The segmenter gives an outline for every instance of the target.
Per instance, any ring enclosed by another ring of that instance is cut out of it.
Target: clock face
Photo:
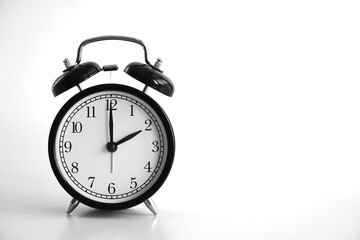
[[[96,86],[80,92],[67,102],[57,115],[51,129],[49,139],[49,155],[52,168],[59,182],[69,194],[81,202],[95,208],[120,209],[131,207],[144,201],[156,192],[164,182],[171,168],[174,156],[175,144],[171,125],[165,113],[157,103],[145,94],[133,88],[116,84],[105,84]]]

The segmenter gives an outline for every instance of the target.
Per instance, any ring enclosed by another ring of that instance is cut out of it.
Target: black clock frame
[[[133,207],[147,200],[158,191],[168,177],[172,166],[175,153],[175,138],[172,126],[169,119],[164,111],[158,103],[146,94],[134,88],[119,84],[104,84],[100,85],[97,85],[84,90],[78,93],[65,103],[56,116],[51,127],[48,143],[48,151],[51,167],[58,181],[67,193],[80,202],[90,207],[107,210],[119,210]],[[130,94],[139,98],[151,106],[159,117],[161,122],[163,123],[168,141],[168,151],[163,170],[157,174],[161,174],[156,181],[151,187],[138,197],[125,202],[117,203],[103,203],[89,199],[79,193],[65,181],[58,168],[56,161],[55,149],[56,145],[55,138],[56,140],[56,134],[61,121],[70,108],[77,102],[87,96],[102,91],[118,91]]]

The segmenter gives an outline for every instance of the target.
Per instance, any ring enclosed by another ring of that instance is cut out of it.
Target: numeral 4
[[[146,172],[151,172],[152,168],[150,164],[150,160],[145,166],[144,169],[148,171]]]

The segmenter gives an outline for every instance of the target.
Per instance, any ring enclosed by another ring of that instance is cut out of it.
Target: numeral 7
[[[90,188],[92,188],[94,183],[95,177],[90,177],[87,179],[91,181],[90,186]]]

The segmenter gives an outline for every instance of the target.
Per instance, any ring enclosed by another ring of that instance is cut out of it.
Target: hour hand
[[[140,131],[137,131],[128,135],[117,142],[114,144],[119,145],[127,141],[132,139],[133,138],[141,132],[142,132],[142,130],[138,130]]]

